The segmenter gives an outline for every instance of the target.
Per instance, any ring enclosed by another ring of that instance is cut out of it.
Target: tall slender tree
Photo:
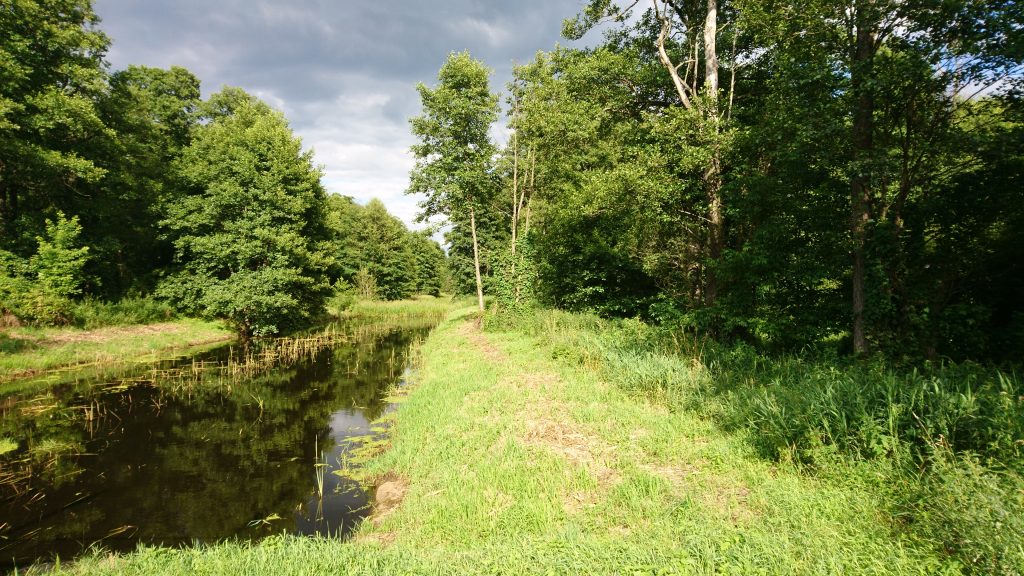
[[[491,72],[480,61],[473,59],[468,52],[451,53],[438,74],[438,87],[430,88],[422,84],[416,86],[422,100],[423,114],[411,120],[412,132],[420,141],[411,148],[416,158],[407,193],[426,195],[426,199],[420,203],[422,220],[437,215],[446,216],[455,227],[468,218],[473,245],[474,265],[479,310],[484,309],[480,246],[477,230],[478,213],[487,207],[498,190],[492,165],[496,150],[487,132],[498,117],[498,97],[490,91],[488,80]]]

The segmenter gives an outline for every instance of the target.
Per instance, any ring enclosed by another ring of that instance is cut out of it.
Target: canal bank
[[[901,539],[864,471],[818,477],[759,458],[746,440],[689,411],[671,411],[656,402],[633,396],[603,381],[588,358],[564,349],[545,333],[480,332],[469,308],[453,313],[425,341],[411,391],[395,414],[387,450],[370,459],[362,473],[393,483],[388,511],[362,523],[350,543],[280,535],[256,543],[240,542],[180,550],[148,548],[127,556],[98,555],[75,566],[72,573],[171,574],[186,572],[228,574],[573,574],[856,573],[865,574],[922,573],[939,566],[939,559]]]

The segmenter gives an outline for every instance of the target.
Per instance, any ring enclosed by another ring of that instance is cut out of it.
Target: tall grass
[[[86,329],[92,329],[110,326],[119,326],[160,322],[166,321],[176,317],[174,309],[166,303],[157,300],[151,297],[128,297],[115,302],[107,302],[99,300],[88,299],[75,303],[71,311],[72,322],[75,326]]]
[[[937,363],[899,370],[878,359],[865,361],[792,355],[771,357],[748,346],[724,346],[633,320],[605,320],[592,316],[540,310],[510,323],[508,318],[492,321],[490,325],[526,331],[550,343],[554,356],[596,368],[607,381],[675,408],[700,413],[726,430],[743,431],[764,459],[793,462],[811,473],[829,474],[857,462],[885,464],[876,470],[889,470],[885,496],[910,533],[958,559],[970,573],[1024,573],[1024,420],[1024,382],[1016,371],[970,363]]]

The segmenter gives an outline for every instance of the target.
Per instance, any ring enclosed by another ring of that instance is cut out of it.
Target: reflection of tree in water
[[[317,354],[315,358],[247,380],[197,386],[172,393],[155,386],[137,386],[126,390],[106,391],[80,386],[54,393],[53,402],[62,405],[42,417],[30,418],[15,410],[6,411],[0,432],[36,445],[49,438],[84,449],[85,455],[60,457],[57,465],[33,470],[32,489],[46,497],[27,505],[27,495],[15,496],[11,487],[3,488],[0,521],[16,527],[5,535],[15,542],[0,545],[0,554],[28,559],[57,553],[66,558],[90,543],[116,533],[103,544],[112,549],[133,549],[137,541],[170,544],[253,536],[294,528],[293,509],[308,500],[314,485],[314,466],[319,450],[330,450],[329,424],[333,414],[348,410],[370,421],[383,414],[387,390],[401,375],[410,340],[426,330],[390,333]],[[249,527],[250,522],[274,514],[283,518],[271,527]],[[101,416],[88,420],[82,407],[89,405]]]

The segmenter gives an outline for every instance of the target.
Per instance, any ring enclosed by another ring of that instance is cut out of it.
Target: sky
[[[165,68],[175,65],[186,67],[202,81],[204,98],[226,85],[242,87],[283,112],[306,147],[315,150],[315,161],[325,169],[323,183],[329,192],[348,195],[363,203],[374,197],[382,200],[390,211],[415,229],[416,198],[404,194],[413,160],[408,148],[414,143],[407,120],[421,112],[416,83],[435,84],[438,70],[450,52],[466,50],[493,69],[492,91],[502,90],[511,77],[513,64],[531,61],[538,50],[551,50],[560,40],[561,21],[580,12],[585,0],[445,0],[424,2],[411,0],[94,0],[94,9],[101,19],[100,27],[113,41],[107,57],[113,71],[135,64]]]

